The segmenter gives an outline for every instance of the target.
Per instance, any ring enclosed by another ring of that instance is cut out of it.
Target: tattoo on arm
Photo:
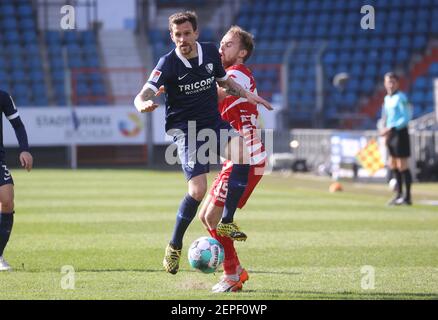
[[[148,86],[147,88],[143,88],[140,94],[141,97],[143,101],[145,101],[149,100],[153,97],[155,96],[155,92],[151,89]]]
[[[245,90],[237,83],[230,78],[228,78],[227,81],[224,82],[222,86],[223,87],[225,88],[227,94],[234,96],[241,97],[246,97]]]

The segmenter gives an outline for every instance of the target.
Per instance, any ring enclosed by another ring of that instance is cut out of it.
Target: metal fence
[[[376,130],[359,131],[353,131],[305,129],[293,129],[286,133],[275,133],[274,147],[274,152],[290,152],[294,154],[296,158],[306,159],[306,163],[311,170],[316,170],[321,164],[328,165],[331,163],[331,137],[336,134],[343,133],[350,133],[363,136],[367,139],[378,138],[378,134]],[[438,130],[434,129],[421,130],[410,128],[411,150],[410,167],[415,177],[420,180],[438,180]],[[291,148],[292,144],[296,148]],[[296,141],[295,143],[291,144],[292,141]]]

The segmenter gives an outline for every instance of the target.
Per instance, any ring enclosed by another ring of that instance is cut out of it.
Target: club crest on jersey
[[[159,79],[162,73],[161,71],[154,69],[151,74],[149,78],[149,81],[153,82],[157,82]]]
[[[208,73],[211,74],[213,71],[213,63],[208,63],[205,67]]]

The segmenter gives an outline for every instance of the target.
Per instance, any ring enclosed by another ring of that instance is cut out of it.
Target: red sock
[[[225,257],[223,267],[224,265],[224,270],[225,274],[235,274],[237,265],[235,261],[237,256],[232,239],[225,237],[217,235],[216,229],[211,229],[213,230],[208,230],[211,236],[220,242],[224,248]]]
[[[240,262],[238,257],[236,252],[235,258],[234,261],[235,259],[236,269],[239,265],[240,267]]]
[[[207,229],[207,230],[211,236],[213,238],[219,241],[217,238],[217,234],[216,229]]]

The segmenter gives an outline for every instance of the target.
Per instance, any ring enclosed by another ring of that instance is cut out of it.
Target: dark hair
[[[252,54],[253,51],[255,46],[254,43],[254,36],[250,33],[241,28],[241,27],[234,25],[226,32],[226,34],[230,33],[239,37],[241,49],[247,50],[247,54],[243,60],[244,60],[244,62],[249,59]]]
[[[197,16],[195,12],[191,11],[187,11],[185,12],[179,12],[174,14],[169,17],[169,31],[172,32],[172,25],[174,24],[178,25],[182,24],[186,22],[190,22],[195,32],[197,29]]]
[[[399,81],[399,77],[396,73],[392,72],[387,72],[384,76],[384,78],[388,78],[387,77],[391,79],[396,79],[394,80]]]

